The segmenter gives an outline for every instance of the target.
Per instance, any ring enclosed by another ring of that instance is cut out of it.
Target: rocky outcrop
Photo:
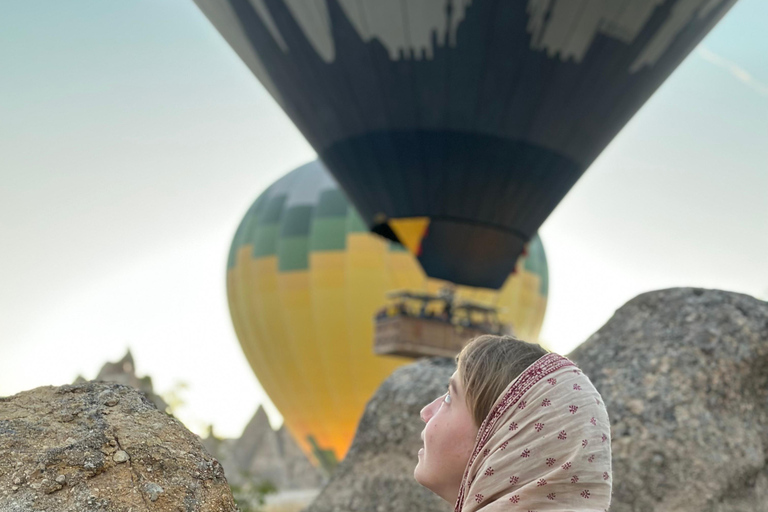
[[[211,435],[203,440],[204,445],[223,465],[229,481],[232,485],[239,486],[254,482],[268,482],[275,486],[279,491],[318,488],[324,483],[323,476],[320,471],[311,464],[283,425],[278,431],[273,429],[263,408],[259,407],[255,415],[250,421],[239,439],[218,439]]]
[[[313,466],[309,461],[285,426],[283,424],[276,432],[279,442],[282,465],[283,465],[287,484],[282,487],[278,487],[278,489],[318,489],[329,481],[325,474],[319,469]],[[254,457],[254,461],[259,456],[257,452]]]
[[[0,399],[0,510],[7,512],[55,511],[60,512],[140,512],[234,512],[236,508],[221,466],[203,448],[198,438],[172,417],[160,411],[142,394],[127,386],[109,383],[90,382],[60,387],[43,387]]]
[[[750,512],[768,509],[768,317],[768,303],[743,295],[721,291],[682,288],[658,291],[640,295],[618,310],[610,321],[570,355],[591,379],[604,398],[612,424],[613,477],[613,499],[610,512]]]
[[[105,363],[94,380],[96,381],[111,382],[117,383],[132,387],[143,393],[149,400],[153,402],[160,411],[167,411],[168,405],[159,395],[155,394],[150,376],[137,377],[136,369],[133,357],[129,349],[123,358],[119,361],[113,363],[109,362]],[[75,381],[76,384],[87,382],[83,377],[79,376]]]
[[[315,489],[321,486],[325,481],[322,473],[312,465],[283,425],[278,431],[272,429],[266,414],[260,406],[239,439],[220,439],[215,437],[212,432],[202,442],[205,447],[224,467],[228,481],[237,489],[269,482],[279,491],[305,489]],[[94,380],[99,381],[120,383],[135,388],[156,405],[159,410],[168,411],[168,404],[154,392],[151,376],[138,377],[133,357],[129,349],[121,361],[105,363]],[[86,382],[82,377],[78,377],[76,383]]]
[[[421,408],[443,392],[456,366],[451,359],[435,359],[421,361],[398,369],[382,384],[368,403],[351,446],[344,460],[340,463],[327,486],[305,512],[351,512],[355,511],[378,512],[449,512],[452,507],[416,482],[413,477],[413,471],[418,461],[417,453],[422,444],[420,434],[424,426],[419,416]]]

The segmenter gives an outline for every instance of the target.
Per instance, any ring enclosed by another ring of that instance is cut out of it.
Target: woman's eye
[[[446,394],[444,400],[445,403],[450,404],[451,402],[451,398],[450,394]]]

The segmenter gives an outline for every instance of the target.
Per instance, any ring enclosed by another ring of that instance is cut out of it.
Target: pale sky
[[[151,375],[160,394],[182,381],[189,385],[179,417],[195,432],[212,422],[220,434],[237,437],[259,403],[266,403],[274,426],[282,421],[261,390],[240,349],[229,318],[224,279],[230,241],[247,208],[265,187],[292,169],[315,158],[314,150],[190,0],[104,2],[99,0],[5,0],[0,21],[0,343],[0,397],[42,385],[70,383],[79,373],[92,379],[105,361],[119,359],[130,346],[140,374]],[[540,230],[550,265],[550,297],[542,339],[557,351],[565,354],[601,327],[618,307],[641,292],[675,286],[695,286],[730,290],[768,299],[768,32],[768,1],[741,0],[622,131],[566,197]]]

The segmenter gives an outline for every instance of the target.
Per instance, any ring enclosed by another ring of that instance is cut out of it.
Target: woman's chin
[[[419,456],[419,459],[416,466],[415,466],[413,474],[414,478],[420,485],[425,486],[423,478],[423,462]]]
[[[414,470],[414,478],[418,484],[435,494],[452,505],[455,503],[455,497],[450,498],[445,496],[437,490],[435,490],[439,488],[434,485],[434,483],[429,483],[429,479],[425,477],[422,472],[424,468],[421,460],[419,462]]]

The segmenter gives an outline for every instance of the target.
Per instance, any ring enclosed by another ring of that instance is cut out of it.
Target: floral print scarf
[[[475,447],[465,470],[454,512],[486,512],[516,510],[542,512],[567,511],[608,511],[612,486],[609,418],[602,398],[586,375],[570,360],[557,354],[551,353],[540,358],[511,383],[497,400],[478,432]]]

